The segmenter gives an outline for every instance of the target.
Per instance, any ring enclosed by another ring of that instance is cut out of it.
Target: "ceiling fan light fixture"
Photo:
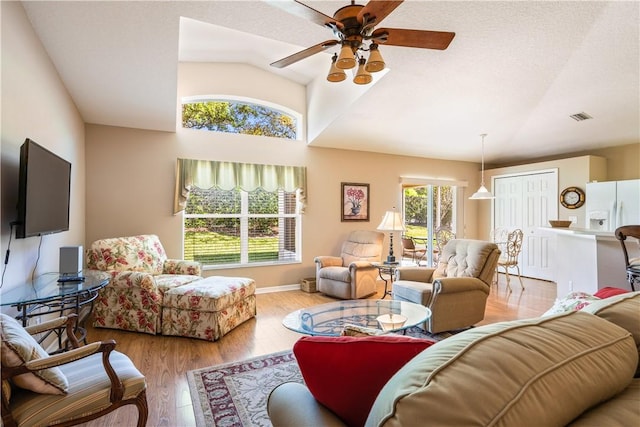
[[[365,67],[366,71],[371,72],[377,72],[382,71],[385,67],[385,63],[380,52],[378,48],[378,44],[372,43],[370,46],[370,52],[368,60]]]
[[[360,57],[359,62],[358,70],[356,75],[353,80],[354,83],[361,85],[369,84],[372,80],[371,74],[365,69],[365,65],[366,61],[365,61],[364,57]]]
[[[343,43],[341,48],[340,53],[336,62],[336,67],[343,70],[348,69],[353,69],[356,65],[356,60],[352,49],[349,43]]]
[[[326,79],[330,82],[340,82],[346,79],[346,74],[344,70],[339,69],[336,65],[336,63],[338,56],[334,53],[332,59],[332,63],[329,72]]]

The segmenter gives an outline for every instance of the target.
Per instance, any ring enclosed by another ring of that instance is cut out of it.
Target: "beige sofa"
[[[492,324],[471,329],[439,342],[423,351],[396,372],[380,391],[368,415],[366,426],[488,426],[623,426],[640,424],[640,378],[634,376],[638,367],[640,341],[640,291],[611,297],[589,306],[588,310],[567,312],[559,315]],[[318,403],[303,384],[285,383],[273,390],[268,400],[268,412],[274,426],[341,426],[346,425],[327,408]]]

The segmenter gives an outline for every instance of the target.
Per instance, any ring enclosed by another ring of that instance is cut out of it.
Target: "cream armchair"
[[[362,231],[352,231],[343,245],[340,256],[319,256],[315,258],[317,287],[318,291],[331,296],[343,299],[357,299],[366,297],[377,292],[378,269],[370,264],[373,262],[380,262],[382,253],[384,234],[376,231]]]
[[[402,267],[396,270],[396,280],[393,285],[393,300],[407,301],[421,304],[431,309],[433,315],[422,327],[429,332],[435,333],[468,327],[484,319],[486,302],[500,253],[497,245],[489,242],[465,239],[452,239],[444,246],[436,268],[416,267]]]
[[[161,316],[164,293],[169,290],[201,279],[201,265],[196,262],[181,260],[168,259],[157,235],[139,235],[135,236],[103,239],[93,242],[87,253],[87,268],[108,272],[112,275],[109,284],[101,290],[94,304],[94,326],[155,334],[162,333]]]

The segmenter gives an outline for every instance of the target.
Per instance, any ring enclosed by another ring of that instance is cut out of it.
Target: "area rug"
[[[238,362],[234,362],[196,370],[188,371],[187,376],[197,427],[272,427],[267,414],[266,405],[268,396],[271,390],[281,383],[293,381],[304,383],[294,356],[290,350],[261,356]],[[453,333],[427,334],[417,327],[407,328],[406,335],[422,338],[428,338],[438,341],[453,335]]]

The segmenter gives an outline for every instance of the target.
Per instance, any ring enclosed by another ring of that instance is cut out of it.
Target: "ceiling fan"
[[[395,46],[443,50],[448,47],[455,35],[451,32],[389,28],[374,28],[401,4],[404,0],[371,0],[365,5],[358,5],[352,0],[351,4],[338,9],[331,17],[308,6],[297,0],[264,0],[270,4],[297,16],[307,19],[316,24],[330,28],[337,39],[327,40],[272,63],[270,65],[277,68],[283,68],[336,45],[341,45],[340,55],[334,54],[328,80],[334,82],[341,81],[347,78],[343,70],[353,68],[359,63],[359,69],[353,82],[364,85],[372,80],[370,72],[380,71],[386,67],[378,48],[380,44]],[[359,52],[370,51],[368,62]],[[370,42],[368,47],[364,42]]]

